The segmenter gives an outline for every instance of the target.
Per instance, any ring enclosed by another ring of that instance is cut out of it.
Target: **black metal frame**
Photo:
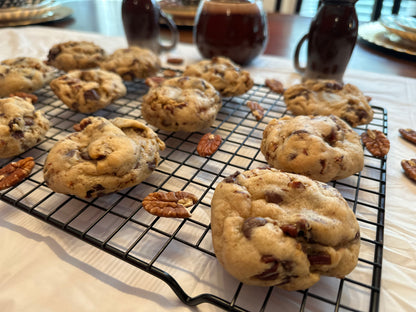
[[[30,176],[18,185],[0,193],[0,199],[134,266],[166,282],[184,304],[193,306],[203,303],[209,303],[228,311],[275,311],[279,308],[272,302],[285,300],[288,294],[276,288],[252,288],[237,282],[228,294],[202,293],[192,296],[181,287],[181,282],[161,264],[168,251],[175,245],[205,257],[211,263],[216,263],[215,255],[210,244],[210,219],[201,212],[209,211],[210,197],[217,183],[224,177],[236,170],[241,171],[266,164],[259,150],[263,130],[270,120],[288,114],[281,95],[273,93],[264,85],[255,85],[251,90],[242,96],[224,99],[223,106],[211,131],[220,134],[224,140],[218,151],[208,158],[199,157],[195,148],[203,133],[175,133],[156,131],[167,145],[167,149],[162,153],[162,161],[152,176],[137,186],[101,198],[86,200],[53,192],[45,185],[42,174],[43,164],[49,149],[54,143],[72,131],[72,126],[87,115],[68,110],[47,87],[37,92],[40,101],[35,106],[45,112],[52,125],[45,140],[25,153],[12,159],[1,160],[0,165],[29,156],[34,156],[36,165]],[[351,178],[330,182],[341,192],[357,215],[360,226],[374,233],[373,237],[362,236],[361,241],[373,256],[369,259],[360,257],[359,264],[372,276],[370,281],[363,281],[360,276],[350,275],[343,279],[329,278],[310,289],[291,293],[296,299],[299,311],[307,310],[310,304],[324,305],[325,309],[355,311],[378,311],[381,282],[385,200],[386,160],[376,158],[365,152],[365,170]],[[176,191],[181,189],[196,192],[201,200],[192,208],[193,218],[182,220],[153,217],[141,208],[141,201],[150,191]],[[128,95],[95,114],[106,118],[125,117],[141,120],[140,103],[141,96],[147,92],[147,86],[142,82],[128,83]],[[368,309],[360,310],[343,297],[345,288],[368,293]],[[382,108],[374,107],[375,116],[369,127],[387,133],[387,114]],[[262,120],[257,121],[246,105],[248,100],[259,102],[265,109],[266,114]],[[244,292],[261,292],[260,301],[256,307],[246,306]],[[160,246],[150,254],[141,254],[149,237],[160,239]],[[332,296],[322,293],[319,287],[327,282],[335,285]],[[198,234],[185,234],[189,228],[197,230]],[[368,126],[356,127],[357,132],[363,132]],[[168,230],[162,225],[166,221]],[[371,195],[368,201],[364,195]]]

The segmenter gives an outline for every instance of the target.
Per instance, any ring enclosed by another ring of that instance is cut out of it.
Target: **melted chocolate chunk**
[[[282,196],[276,192],[272,191],[266,191],[265,194],[265,198],[267,202],[272,203],[278,204],[282,202],[283,200]]]
[[[56,56],[60,54],[61,50],[59,47],[52,47],[54,48],[50,49],[48,56],[48,61],[53,61],[56,57]]]
[[[251,239],[252,230],[258,227],[265,226],[263,225],[267,224],[267,220],[263,218],[259,217],[250,217],[245,220],[242,226],[242,231],[244,235],[247,239]]]
[[[106,194],[103,192],[99,192],[105,190],[105,189],[101,184],[97,184],[93,186],[93,189],[87,191],[86,193],[86,197],[88,198],[92,197],[92,196],[95,192],[96,194],[94,195],[99,196]]]
[[[337,141],[337,132],[335,128],[333,127],[328,135],[323,137],[324,141],[328,143],[330,146],[334,146]]]
[[[84,98],[87,102],[87,100],[91,100],[95,101],[100,99],[100,95],[98,93],[95,89],[91,89],[84,92]]]
[[[237,171],[235,173],[223,179],[225,180],[222,180],[226,183],[235,183],[236,181],[236,179],[240,173],[241,172]]]
[[[315,254],[309,255],[307,256],[309,261],[311,265],[330,265],[331,263],[331,258],[329,254],[323,253],[317,253],[319,254]]]

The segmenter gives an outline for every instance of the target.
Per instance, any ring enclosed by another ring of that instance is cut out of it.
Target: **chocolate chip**
[[[311,265],[330,265],[331,263],[331,258],[329,254],[323,253],[319,253],[317,254],[309,255],[307,256],[309,261]]]
[[[71,158],[75,155],[77,150],[75,149],[71,149],[73,150],[69,150],[65,155],[67,157]]]
[[[342,84],[335,82],[331,83],[329,82],[325,84],[325,86],[327,89],[338,90],[342,90],[343,86]]]
[[[25,126],[32,126],[34,124],[34,120],[33,117],[32,117],[26,116],[28,117],[24,117]]]
[[[292,132],[291,135],[307,134],[309,133],[307,130],[301,129],[302,130],[297,130]]]
[[[302,182],[298,181],[292,181],[288,183],[288,185],[290,188],[297,189],[304,189],[306,188],[304,184]]]
[[[97,184],[93,186],[93,189],[87,191],[86,193],[86,197],[88,198],[92,197],[94,193],[96,193],[95,196],[99,196],[104,195],[104,192],[99,192],[105,190],[105,189],[101,184]]]
[[[153,162],[147,162],[147,164],[148,168],[152,171],[154,171],[156,167],[156,160],[151,161]],[[139,166],[139,163],[138,164]]]
[[[92,160],[92,159],[89,154],[87,150],[85,150],[81,152],[80,155],[82,159],[87,160]]]
[[[56,56],[60,54],[61,50],[60,47],[54,47],[50,49],[49,53],[47,59],[48,57],[48,61],[52,61],[55,60]]]
[[[95,89],[91,89],[84,92],[84,98],[86,101],[89,100],[98,100],[100,99],[100,95],[98,93]]]
[[[240,172],[236,171],[235,173],[223,179],[225,180],[222,180],[226,183],[234,183],[236,182],[236,178],[237,178],[239,174],[240,176]]]
[[[335,128],[333,127],[332,126],[331,131],[328,135],[323,137],[324,141],[328,143],[330,146],[334,146],[337,140],[337,132]]]
[[[249,238],[250,240],[253,229],[263,226],[266,224],[267,224],[267,220],[263,218],[259,217],[250,217],[245,220],[242,226],[242,231],[244,235],[248,240]]]
[[[267,202],[272,203],[278,204],[282,202],[283,200],[282,196],[276,192],[272,191],[266,191],[265,194],[265,198]]]

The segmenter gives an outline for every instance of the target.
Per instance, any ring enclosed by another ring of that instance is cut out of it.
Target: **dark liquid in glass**
[[[194,33],[194,40],[201,54],[205,58],[210,58],[214,56],[224,56],[229,58],[240,65],[244,65],[249,63],[262,52],[266,43],[267,35],[267,27],[265,18],[256,3],[249,2],[229,3],[224,3],[212,1],[205,2],[196,22]]]
[[[358,31],[358,21],[355,9],[353,3],[341,5],[330,3],[324,3],[311,23],[308,40],[308,53],[307,78],[323,78],[332,77],[337,80],[341,81],[356,43]]]

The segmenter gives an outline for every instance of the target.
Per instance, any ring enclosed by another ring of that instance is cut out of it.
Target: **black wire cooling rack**
[[[218,151],[208,158],[200,157],[195,149],[204,132],[189,133],[157,131],[158,135],[166,144],[166,149],[161,153],[162,161],[152,175],[139,185],[107,196],[89,200],[52,192],[44,183],[42,169],[48,152],[55,143],[73,131],[72,126],[88,115],[68,110],[47,86],[36,93],[39,99],[36,108],[42,110],[52,123],[45,139],[36,146],[15,158],[1,160],[1,166],[28,156],[34,157],[36,165],[30,176],[18,185],[0,193],[0,199],[86,242],[151,274],[167,283],[183,303],[191,306],[208,303],[229,311],[377,311],[379,307],[382,261],[386,175],[386,160],[374,158],[365,150],[365,167],[360,173],[345,179],[331,182],[342,194],[356,214],[361,230],[361,247],[358,264],[355,270],[344,279],[325,277],[308,290],[293,292],[284,291],[275,287],[266,288],[243,285],[228,275],[216,261],[211,242],[210,221],[210,203],[215,186],[225,177],[235,172],[265,166],[265,161],[260,151],[262,132],[270,120],[288,114],[281,95],[272,92],[264,85],[255,85],[251,90],[242,96],[223,99],[223,106],[215,122],[209,131],[221,135],[223,142]],[[192,217],[188,219],[171,219],[155,217],[142,209],[141,202],[147,194],[158,190],[167,191],[185,190],[195,194],[200,200],[192,209]],[[127,95],[94,115],[108,118],[125,117],[143,121],[140,108],[141,98],[149,89],[143,82],[127,83],[128,91]],[[374,118],[370,125],[355,128],[358,133],[365,131],[367,127],[387,133],[387,114],[382,108],[374,107]],[[246,101],[256,101],[265,108],[265,117],[257,122],[246,105]],[[193,265],[184,267],[185,259],[194,258]]]

